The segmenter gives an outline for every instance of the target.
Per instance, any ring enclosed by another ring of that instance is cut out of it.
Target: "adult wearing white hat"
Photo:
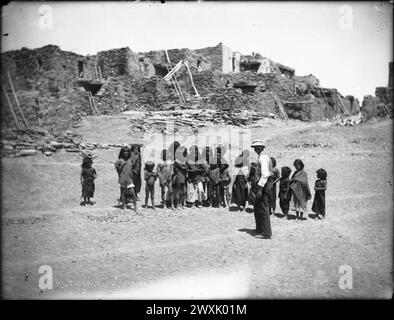
[[[272,170],[272,166],[270,158],[267,154],[264,153],[265,145],[263,141],[259,139],[253,141],[251,146],[258,155],[258,169],[259,177],[258,188],[254,205],[254,213],[256,224],[256,237],[266,239],[271,239],[272,235],[271,225],[269,212],[268,201],[268,194],[266,190],[266,186],[267,180],[270,175]]]

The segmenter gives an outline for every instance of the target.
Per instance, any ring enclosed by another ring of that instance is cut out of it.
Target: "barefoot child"
[[[211,182],[212,180],[209,176],[210,171],[214,166],[215,168],[216,161],[212,148],[208,146],[207,146],[203,149],[201,157],[202,162],[202,166],[205,170],[202,177],[203,179],[203,189],[206,196],[206,200],[205,202],[208,206],[212,206],[212,203],[216,201],[211,199],[212,196],[215,191],[211,189],[213,186]]]
[[[279,200],[279,204],[283,214],[288,217],[289,207],[291,196],[291,191],[289,186],[290,180],[291,169],[289,167],[285,166],[281,168],[281,176],[279,184],[279,195],[278,193]]]
[[[221,163],[219,168],[220,170],[220,175],[219,196],[219,204],[225,207],[229,206],[231,201],[230,196],[229,186],[231,182],[231,178],[229,170],[229,165],[226,163]]]
[[[134,191],[136,198],[137,201],[139,201],[138,194],[140,192],[142,183],[141,182],[141,166],[142,168],[141,161],[141,145],[137,144],[132,144],[130,148],[130,159],[132,163],[133,177]]]
[[[292,176],[290,183],[290,187],[292,192],[292,194],[296,215],[297,220],[304,220],[303,215],[307,208],[307,201],[311,200],[311,195],[310,191],[306,172],[304,170],[304,164],[300,159],[296,159],[293,164],[296,170]]]
[[[122,204],[122,209],[124,209],[126,205],[127,199],[131,198],[133,202],[135,212],[138,213],[137,208],[136,197],[134,189],[133,178],[133,165],[130,159],[130,151],[128,147],[122,147],[119,154],[118,159],[115,164],[115,167],[118,174],[121,195],[120,200]]]
[[[189,149],[186,165],[188,178],[187,181],[187,189],[188,197],[187,201],[192,208],[194,204],[196,208],[201,208],[202,204],[206,197],[204,190],[202,181],[202,177],[205,172],[205,167],[202,162],[198,147],[197,145],[192,145]]]
[[[183,209],[186,203],[186,198],[187,194],[186,183],[187,176],[186,165],[187,150],[184,146],[179,146],[176,151],[175,155],[174,168],[173,188],[174,190],[174,200],[178,209]]]
[[[167,156],[167,150],[163,148],[161,158],[162,158],[162,162],[158,164],[156,173],[158,174],[161,190],[161,196],[163,207],[164,208],[166,208],[166,190],[167,190],[169,198],[170,204],[170,208],[175,211],[173,200],[172,183],[173,169],[172,162]]]
[[[145,188],[145,206],[147,209],[149,195],[150,195],[152,206],[152,207],[155,211],[154,194],[154,187],[157,176],[153,171],[155,164],[151,161],[147,161],[145,164],[144,172]]]
[[[227,161],[225,160],[223,156],[225,152],[225,148],[221,146],[217,146],[216,149],[216,162],[219,168],[220,172],[219,196],[219,205],[225,207],[230,204],[231,199],[230,197],[230,193],[229,186],[231,182],[231,177],[229,169],[229,165]]]
[[[88,204],[92,205],[94,203],[90,201],[90,198],[93,198],[95,189],[94,179],[95,180],[97,176],[95,169],[92,166],[93,160],[89,157],[87,156],[83,158],[81,174],[80,176],[82,188],[82,196],[84,199],[82,205]]]
[[[312,211],[316,213],[319,220],[320,219],[325,218],[325,193],[327,186],[327,171],[321,168],[317,170],[317,179],[315,183],[315,188],[314,186],[315,194],[314,199],[312,207]]]

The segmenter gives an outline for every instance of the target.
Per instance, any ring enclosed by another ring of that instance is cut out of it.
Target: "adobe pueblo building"
[[[134,52],[129,47],[99,52],[95,55],[84,56],[71,52],[63,51],[57,46],[49,45],[36,49],[24,49],[6,52],[1,55],[2,67],[2,77],[5,90],[2,95],[3,106],[7,104],[5,93],[9,96],[15,93],[27,122],[44,126],[62,126],[66,128],[68,124],[90,114],[113,114],[128,110],[143,110],[210,109],[238,113],[246,110],[255,112],[262,117],[273,114],[286,119],[290,118],[308,121],[331,119],[338,115],[352,115],[360,112],[360,102],[352,96],[343,96],[335,88],[322,88],[318,79],[313,75],[296,76],[296,70],[256,53],[246,56],[220,43],[215,46],[195,50],[183,49],[160,50],[141,53]],[[388,105],[392,96],[392,84],[384,89],[377,89],[377,98],[368,98],[376,105],[385,104],[386,113],[392,110]],[[2,109],[3,125],[13,127],[13,120],[9,107]],[[14,91],[5,79],[12,80]]]

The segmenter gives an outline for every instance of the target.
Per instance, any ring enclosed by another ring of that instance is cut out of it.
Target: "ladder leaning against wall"
[[[19,103],[13,84],[11,76],[9,72],[10,71],[7,71],[10,88],[16,104],[17,109],[21,117],[23,125],[24,125],[25,129],[29,129],[29,126],[24,114]],[[9,97],[3,80],[1,80],[1,86],[3,90],[3,94],[5,95],[6,99],[16,127],[19,131],[21,128],[21,126],[18,119],[17,114],[12,103],[10,98]]]

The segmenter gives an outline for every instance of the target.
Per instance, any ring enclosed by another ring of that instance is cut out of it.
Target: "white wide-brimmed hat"
[[[265,147],[265,145],[263,141],[264,140],[259,139],[257,139],[253,141],[251,145],[251,147]]]

